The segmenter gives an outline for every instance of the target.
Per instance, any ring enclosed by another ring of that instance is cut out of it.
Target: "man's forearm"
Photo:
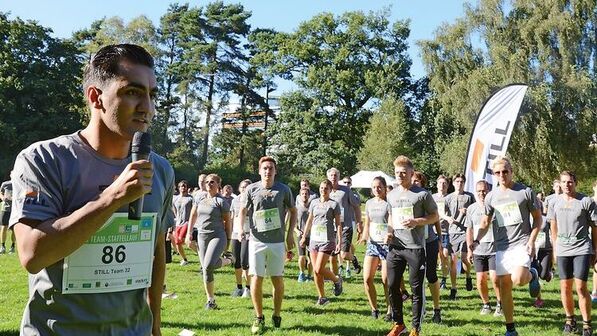
[[[15,233],[19,250],[19,256],[21,263],[30,273],[34,274],[47,267],[65,258],[84,244],[118,209],[121,205],[108,195],[101,195],[98,199],[87,203],[82,207],[67,216],[42,222],[23,219],[14,226]]]

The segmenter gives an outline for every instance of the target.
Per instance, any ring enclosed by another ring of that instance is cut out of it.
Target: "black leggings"
[[[438,281],[437,270],[439,249],[439,244],[438,239],[430,242],[426,243],[426,279],[429,284],[433,284]]]
[[[553,265],[553,258],[552,249],[539,249],[537,254],[537,258],[533,261],[533,265],[537,270],[541,279],[546,280],[547,276],[551,270]]]
[[[235,259],[234,269],[239,269],[241,268],[246,271],[249,267],[248,258],[248,240],[244,239],[242,242],[237,239],[232,239],[232,248]]]
[[[412,310],[413,320],[412,325],[413,329],[420,330],[423,308],[423,298],[424,292],[423,285],[425,274],[425,262],[426,258],[424,249],[405,249],[390,245],[387,260],[387,278],[389,290],[389,299],[391,303],[393,320],[397,323],[404,324],[403,317],[403,307],[402,294],[400,289],[400,285],[403,278],[403,274],[408,263],[409,269],[409,281],[411,286],[412,298]]]

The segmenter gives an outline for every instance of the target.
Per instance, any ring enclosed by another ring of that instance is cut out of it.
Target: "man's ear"
[[[97,109],[103,109],[103,103],[101,97],[102,91],[98,88],[95,86],[91,85],[85,90],[85,94],[87,102],[92,108]]]

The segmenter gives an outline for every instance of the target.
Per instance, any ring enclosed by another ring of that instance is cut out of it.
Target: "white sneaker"
[[[181,259],[180,266],[184,266],[188,265],[188,261],[183,259],[182,261]]]
[[[242,297],[245,298],[249,298],[251,297],[251,293],[249,288],[245,287],[243,291]]]
[[[231,294],[232,297],[241,297],[244,293],[243,289],[241,288],[236,288]]]
[[[6,249],[5,246],[0,246],[0,254],[4,254],[6,253]]]

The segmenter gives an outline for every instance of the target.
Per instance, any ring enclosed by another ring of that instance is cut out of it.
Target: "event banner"
[[[83,246],[64,259],[63,270],[63,294],[115,292],[150,287],[151,282],[157,213],[143,213],[140,220],[129,219],[127,213],[115,213],[110,218],[95,234],[91,236]]]
[[[502,88],[493,94],[484,104],[479,114],[469,142],[465,171],[466,179],[465,190],[474,194],[475,183],[480,180],[484,179],[493,185],[493,175],[491,169],[491,163],[496,157],[505,155],[519,111],[528,87],[527,85],[519,84],[513,84]]]

